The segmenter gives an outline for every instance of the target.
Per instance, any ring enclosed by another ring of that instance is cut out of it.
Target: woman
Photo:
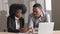
[[[26,6],[24,4],[12,4],[10,7],[11,9],[10,10],[11,15],[10,16],[8,16],[8,18],[7,18],[7,29],[8,29],[8,32],[19,32],[20,30],[24,28],[24,18],[22,16],[26,13]],[[12,14],[12,12],[14,13]],[[13,12],[14,11],[14,12]]]

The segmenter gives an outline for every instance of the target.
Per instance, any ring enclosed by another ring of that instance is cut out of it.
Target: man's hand
[[[29,31],[29,32],[33,33],[34,29],[30,28]]]

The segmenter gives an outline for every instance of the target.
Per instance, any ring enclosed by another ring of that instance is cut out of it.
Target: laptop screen
[[[38,34],[52,34],[53,33],[54,23],[55,22],[47,23],[49,22],[44,23],[46,22],[42,23],[39,23]]]

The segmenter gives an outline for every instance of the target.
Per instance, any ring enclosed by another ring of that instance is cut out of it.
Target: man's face
[[[41,11],[41,9],[37,7],[33,7],[33,12],[34,16],[39,17],[41,14],[42,9]]]
[[[20,9],[19,8],[16,12],[16,17],[20,18],[21,16],[22,18],[22,10]]]

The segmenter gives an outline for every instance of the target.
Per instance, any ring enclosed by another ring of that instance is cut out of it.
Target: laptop
[[[51,23],[45,22],[43,23],[39,23],[38,34],[53,34],[54,22],[49,22]]]

